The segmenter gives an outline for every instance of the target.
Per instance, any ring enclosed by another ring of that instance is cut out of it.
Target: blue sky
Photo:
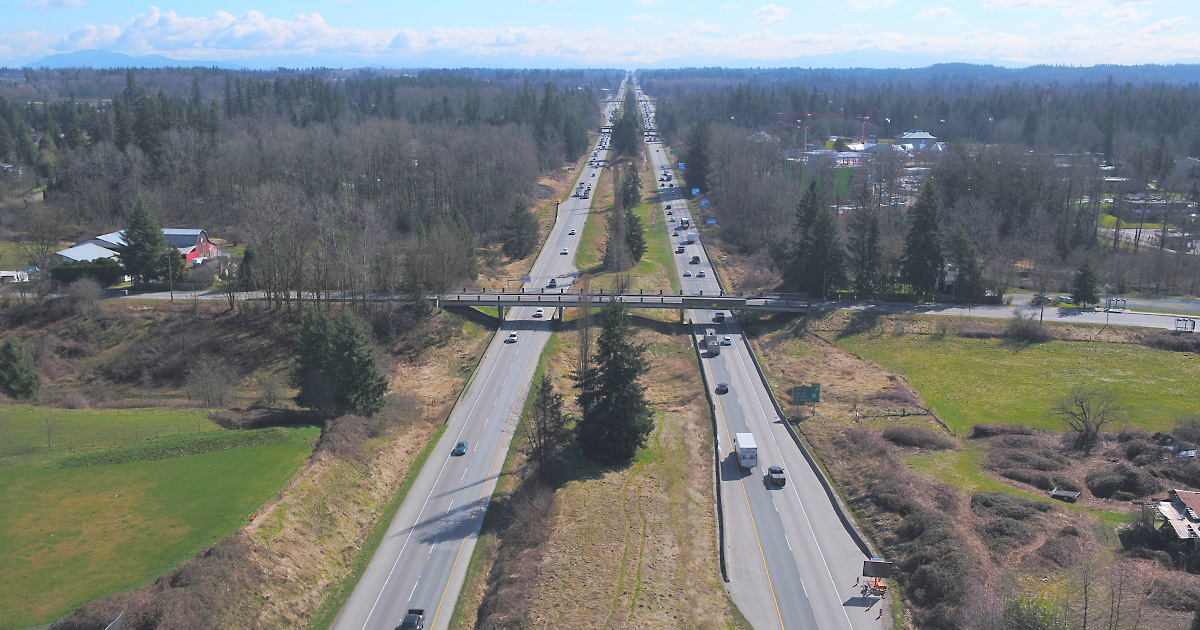
[[[178,59],[273,65],[505,66],[620,67],[707,65],[924,65],[939,61],[979,61],[1017,65],[1044,63],[1078,65],[1200,62],[1200,4],[1195,0],[815,0],[769,3],[720,0],[543,0],[505,1],[265,0],[256,2],[183,0],[155,5],[117,0],[0,0],[0,64],[21,64],[55,53],[97,48],[136,55],[159,54]]]

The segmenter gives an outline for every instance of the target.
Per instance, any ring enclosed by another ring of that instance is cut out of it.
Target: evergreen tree
[[[157,222],[143,200],[139,198],[129,219],[123,234],[124,245],[117,247],[121,262],[129,275],[139,278],[144,282],[169,278],[180,279],[184,270],[182,257],[174,247],[169,246]]]
[[[848,219],[848,244],[850,263],[854,276],[854,291],[862,296],[878,292],[881,287],[881,271],[883,267],[883,257],[879,216],[873,209],[865,207],[857,207]]]
[[[901,261],[901,276],[903,281],[911,285],[918,295],[923,296],[933,295],[939,286],[943,273],[944,263],[940,222],[940,201],[938,193],[932,181],[927,180],[922,187],[917,200],[909,211],[909,226],[906,234]]]
[[[949,262],[957,268],[957,276],[954,282],[954,293],[955,297],[972,298],[983,296],[986,291],[983,278],[983,271],[978,251],[961,223],[955,223],[949,235],[947,248]]]
[[[534,252],[538,243],[538,226],[537,221],[533,214],[528,211],[521,202],[517,202],[506,218],[501,234],[503,242],[502,248],[505,255],[514,260],[524,259]]]
[[[711,126],[708,121],[701,121],[692,126],[687,136],[681,161],[686,165],[683,175],[688,188],[698,188],[704,191],[709,190],[709,180],[711,168],[712,135]]]
[[[336,325],[333,339],[329,378],[332,385],[332,396],[335,409],[340,413],[350,413],[369,417],[383,408],[388,383],[378,366],[378,361],[367,336],[358,320],[350,310],[344,310]]]
[[[842,287],[846,284],[844,248],[834,214],[830,207],[818,207],[807,238],[802,244],[799,254],[803,260],[803,273],[805,289],[815,295],[825,297],[829,291]]]
[[[26,350],[23,344],[16,337],[6,337],[0,347],[0,391],[10,397],[20,400],[28,400],[37,395],[41,386],[41,377],[35,365],[32,357]]]
[[[604,267],[611,271],[622,271],[628,269],[632,263],[629,250],[627,215],[624,208],[621,195],[617,194],[614,198],[613,204],[608,211],[606,220],[608,232],[608,236],[603,261]],[[619,169],[614,171],[614,188],[619,190],[621,185],[621,174]]]
[[[642,143],[639,135],[635,118],[637,114],[623,113],[613,126],[611,137],[611,143],[614,153],[619,157],[635,158],[640,151]]]
[[[573,162],[585,154],[588,148],[588,142],[587,129],[583,121],[578,115],[572,113],[566,115],[563,120],[563,127],[562,131],[564,155],[567,162]]]
[[[635,214],[630,208],[625,211],[625,237],[627,253],[632,264],[636,265],[642,258],[646,249],[645,230],[640,217]]]
[[[309,308],[304,314],[301,324],[298,343],[297,369],[294,382],[299,389],[295,399],[298,405],[316,410],[327,410],[333,407],[332,384],[328,375],[331,373],[334,353],[333,345],[335,333],[334,324],[328,312],[318,308]]]
[[[622,174],[622,178],[619,193],[622,198],[622,204],[627,208],[632,208],[640,204],[642,198],[641,193],[643,187],[637,169],[631,165]]]
[[[1096,287],[1098,280],[1098,274],[1090,258],[1085,257],[1078,266],[1071,284],[1071,294],[1073,303],[1077,305],[1098,304],[1100,300],[1097,293]]]
[[[533,464],[543,479],[550,480],[553,476],[558,454],[566,438],[568,417],[563,410],[563,396],[554,392],[552,380],[548,375],[543,375],[535,387],[533,408],[526,428],[527,444],[525,450],[527,461]]]
[[[634,342],[626,308],[621,302],[613,301],[605,304],[600,315],[600,329],[596,350],[585,370],[574,374],[575,386],[580,392],[577,398],[582,414],[576,426],[577,440],[586,457],[603,464],[629,463],[654,429],[653,417],[638,378],[649,371],[649,363],[645,357],[646,345]]]

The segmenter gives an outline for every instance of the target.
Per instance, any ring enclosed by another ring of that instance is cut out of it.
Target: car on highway
[[[451,456],[460,456],[465,455],[467,450],[468,446],[467,442],[463,441],[458,441],[455,445],[451,452]]]
[[[670,217],[668,221],[672,223],[676,221],[675,217]]]
[[[409,609],[402,619],[400,625],[394,630],[424,630],[425,626],[424,621],[424,609]]]
[[[591,176],[594,177],[597,175],[593,172]]]
[[[683,273],[683,277],[692,277],[693,275],[691,271],[686,269]]]
[[[507,337],[505,341],[507,343],[516,343],[518,339],[518,336],[516,332],[510,332]]]
[[[534,313],[533,316],[535,318],[540,318],[544,317],[544,309],[542,308],[537,308]]]
[[[700,270],[696,275],[698,276],[696,277],[706,277],[706,271],[704,270]]]
[[[685,252],[685,247],[681,245],[677,247],[676,252],[678,254],[684,254]],[[676,236],[678,235],[676,232]]]
[[[732,344],[732,340],[731,336],[727,335],[725,336],[724,336],[721,343],[726,346],[731,346]]]
[[[568,248],[565,247],[561,249],[560,254],[561,255],[567,255],[568,253]]]
[[[784,470],[781,466],[769,466],[766,473],[768,482],[772,485],[781,487],[786,485],[786,474]]]
[[[557,279],[555,278],[551,278],[547,284],[547,288],[557,288]]]
[[[570,229],[568,233],[570,235],[576,235],[576,233],[577,233],[575,229]]]
[[[673,208],[672,204],[668,204],[664,207],[669,210]]]
[[[718,383],[716,389],[716,394],[723,394],[728,393],[729,387],[727,383]]]

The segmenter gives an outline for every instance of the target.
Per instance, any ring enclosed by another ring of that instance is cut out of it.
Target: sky
[[[763,66],[767,65],[908,67],[939,62],[970,61],[1016,66],[1039,64],[1084,65],[1200,62],[1200,2],[1193,0],[809,0],[772,2],[715,0],[420,0],[181,0],[155,5],[117,0],[0,0],[0,64],[21,65],[52,54],[98,48],[133,55],[158,54],[185,61],[219,61],[255,67],[287,66],[496,67],[674,67],[700,65]]]

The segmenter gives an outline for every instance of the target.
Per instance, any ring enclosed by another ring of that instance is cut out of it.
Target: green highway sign
[[[810,386],[797,386],[793,387],[793,403],[797,404],[802,403],[818,403],[820,398],[820,383],[814,383]]]

